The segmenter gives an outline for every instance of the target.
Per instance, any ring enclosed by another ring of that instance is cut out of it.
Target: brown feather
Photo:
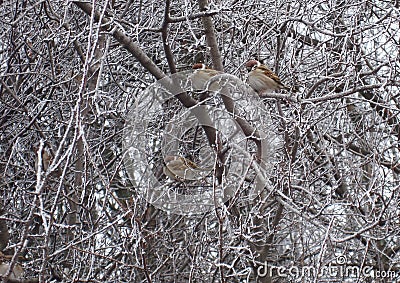
[[[245,65],[249,73],[247,80],[247,83],[257,92],[262,92],[272,90],[280,89],[284,89],[288,90],[290,89],[281,82],[279,77],[265,65],[261,64],[258,60],[249,60]]]
[[[280,80],[280,79],[274,72],[269,69],[264,65],[261,65],[258,67],[257,68],[263,71],[265,75],[269,77],[278,83],[278,84],[283,86],[283,85]]]
[[[197,63],[193,65],[192,68],[192,69],[196,70],[206,68],[204,69],[208,69],[208,67],[201,63]]]

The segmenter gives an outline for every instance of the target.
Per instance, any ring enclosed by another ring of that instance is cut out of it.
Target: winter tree
[[[1,34],[0,57],[0,187],[2,198],[0,205],[0,276],[4,282],[315,282],[323,280],[342,282],[394,282],[399,274],[400,131],[399,72],[400,13],[398,1],[271,1],[267,0],[189,1],[32,1],[0,1]],[[245,63],[251,59],[259,60],[277,74],[289,90],[269,91],[259,96],[247,86]],[[190,167],[192,163],[209,168],[189,179],[186,172],[176,178],[169,177],[166,165],[171,155],[187,158],[182,164]],[[201,91],[190,88],[194,63],[203,63],[217,71]]]

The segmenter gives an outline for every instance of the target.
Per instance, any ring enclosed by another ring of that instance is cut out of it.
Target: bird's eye
[[[247,67],[247,69],[249,72],[254,70],[256,67],[256,65],[251,65]]]

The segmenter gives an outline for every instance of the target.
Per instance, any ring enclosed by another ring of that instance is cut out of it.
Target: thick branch
[[[165,6],[164,19],[161,29],[162,38],[165,55],[166,56],[169,67],[171,73],[176,73],[176,68],[172,51],[170,46],[168,43],[168,27],[170,20],[170,15],[169,17],[170,9],[170,0],[166,0]]]
[[[140,62],[142,66],[148,70],[152,75],[158,79],[162,79],[166,76],[164,72],[151,60],[135,42],[116,27],[112,26],[110,20],[105,17],[101,17],[100,13],[94,10],[92,5],[88,3],[75,1],[73,3],[87,14],[89,15],[93,15],[95,21],[98,22],[101,20],[102,29],[110,32],[117,41],[129,52]]]
[[[203,26],[204,26],[207,44],[210,49],[210,53],[213,64],[214,69],[221,71],[223,71],[224,67],[223,66],[221,56],[218,47],[214,26],[212,20],[210,16],[207,16],[202,18]],[[201,12],[206,11],[208,2],[207,0],[199,0],[199,7]]]

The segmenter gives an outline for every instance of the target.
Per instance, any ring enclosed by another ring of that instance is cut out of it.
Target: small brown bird
[[[208,172],[212,170],[212,168],[202,168],[192,161],[183,157],[179,156],[166,156],[164,159],[165,164],[163,168],[163,172],[166,176],[172,180],[181,182],[186,181],[198,180],[204,178],[204,172]]]
[[[262,94],[264,92],[272,91],[276,90],[283,89],[289,90],[289,88],[284,85],[281,81],[279,77],[265,65],[261,64],[258,60],[249,60],[245,65],[249,72],[247,82],[258,94]]]
[[[205,90],[207,86],[207,82],[214,76],[220,74],[222,74],[222,72],[212,69],[206,66],[205,64],[201,63],[197,63],[192,66],[192,68],[194,72],[189,78],[192,84],[193,89],[196,90]],[[211,87],[210,90],[214,90]]]

